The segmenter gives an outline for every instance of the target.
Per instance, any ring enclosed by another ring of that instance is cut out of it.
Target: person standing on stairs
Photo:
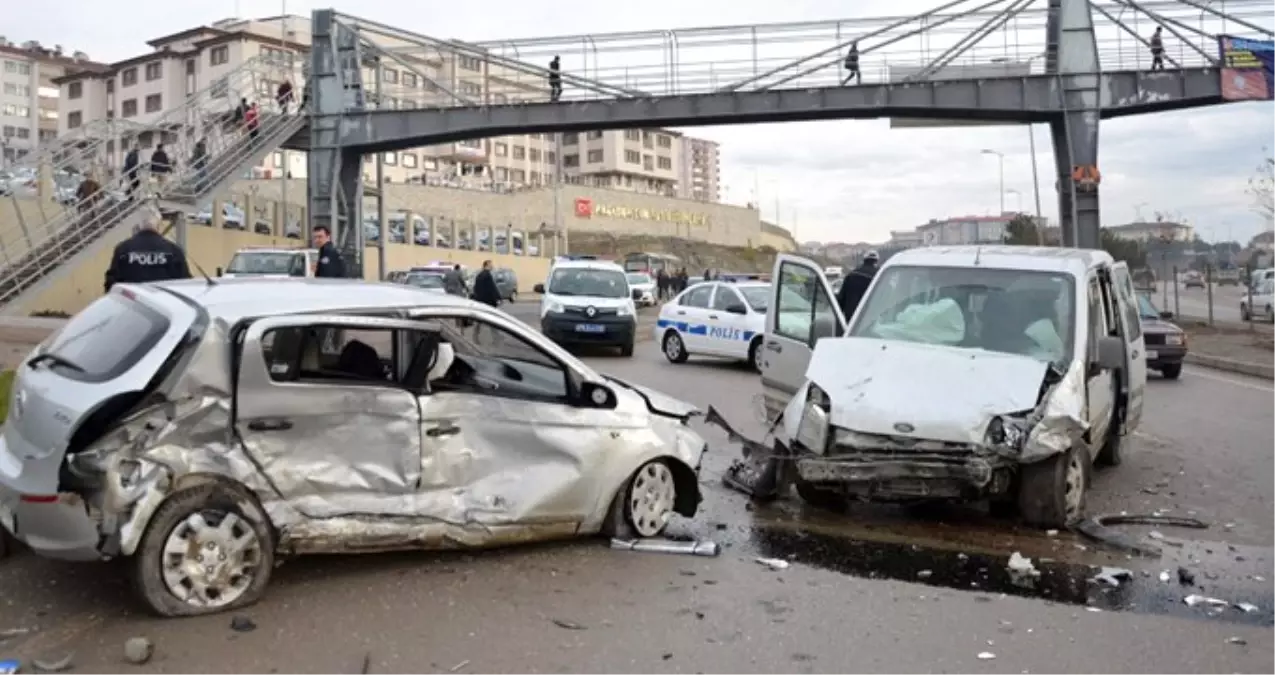
[[[293,89],[292,84],[286,80],[279,84],[276,94],[276,98],[282,114],[288,114],[288,109],[293,99]]]
[[[844,66],[847,74],[842,83],[843,87],[847,85],[853,80],[860,84],[862,83],[859,62],[859,50],[856,42],[852,42],[845,57]]]
[[[157,184],[157,190],[162,190],[166,183],[168,176],[172,173],[173,167],[172,163],[162,143],[160,143],[152,153],[151,158],[151,173],[154,177]]]
[[[125,184],[127,200],[131,201],[136,198],[136,194],[140,185],[140,157],[139,150],[136,146],[132,146],[126,155],[123,166],[123,173]]]
[[[194,190],[196,194],[202,193],[206,182],[206,178],[208,157],[206,139],[201,138],[196,143],[192,151],[191,160],[191,165],[195,173],[195,185]]]
[[[1164,70],[1164,51],[1161,26],[1157,26],[1154,31],[1149,41],[1150,48],[1152,59],[1150,70]]]
[[[142,222],[134,236],[119,243],[114,249],[110,266],[105,275],[104,286],[107,293],[115,283],[138,283],[191,278],[186,256],[181,248],[158,232],[161,216],[153,206],[145,205],[143,209]]]
[[[562,94],[562,87],[560,67],[560,57],[555,54],[549,65],[549,74],[548,78],[550,87],[550,97],[551,102],[558,102]]]
[[[249,137],[252,141],[256,141],[259,133],[259,124],[260,124],[258,104],[254,102],[248,108],[245,114],[244,123],[248,131]]]

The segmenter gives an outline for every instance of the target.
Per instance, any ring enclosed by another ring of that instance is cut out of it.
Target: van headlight
[[[634,313],[634,311],[631,303],[622,305],[617,308],[617,315],[622,317],[625,316],[632,316]]]
[[[549,313],[565,313],[565,308],[562,303],[554,301],[549,301],[545,303],[545,310]]]

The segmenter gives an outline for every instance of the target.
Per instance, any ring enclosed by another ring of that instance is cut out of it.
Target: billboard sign
[[[1223,62],[1220,72],[1222,97],[1224,101],[1275,100],[1275,85],[1272,81],[1275,52],[1275,41],[1253,40],[1222,35],[1218,39],[1220,56]]]
[[[1031,74],[1031,64],[1027,61],[1002,61],[1002,62],[973,65],[947,65],[923,77],[920,81],[973,80],[1013,77],[1024,77]],[[967,126],[1002,126],[1017,125],[1017,122],[1006,122],[971,120],[926,118],[890,118],[890,128],[946,127]],[[889,66],[887,74],[889,83],[903,83],[922,71],[924,67],[914,66]]]

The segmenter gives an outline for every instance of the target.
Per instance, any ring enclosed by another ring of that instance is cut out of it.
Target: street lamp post
[[[980,154],[994,155],[998,157],[999,165],[999,179],[1000,183],[999,188],[999,214],[1003,214],[1005,211],[1004,197],[1005,193],[1004,176],[1004,154],[998,151],[989,149],[983,149]]]
[[[1004,191],[1009,194],[1013,194],[1016,198],[1016,213],[1022,213],[1022,194],[1019,190],[1014,188],[1011,188]]]

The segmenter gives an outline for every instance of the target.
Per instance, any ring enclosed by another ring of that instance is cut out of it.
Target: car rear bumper
[[[897,454],[860,453],[852,457],[823,458],[819,457],[804,457],[797,460],[797,473],[804,481],[866,498],[886,500],[973,498],[1005,492],[1009,487],[1014,464],[1007,459],[995,456],[960,455],[950,457],[930,454],[913,457],[901,457]]]
[[[1148,353],[1147,364],[1149,368],[1156,369],[1164,366],[1179,365],[1183,362],[1188,350],[1185,346],[1150,345],[1146,348]],[[1156,355],[1154,357],[1150,356],[1152,352]]]
[[[57,501],[39,502],[24,501],[6,488],[0,485],[0,525],[16,539],[42,557],[73,561],[95,561],[105,558],[98,548],[100,536],[96,522],[90,517],[86,506],[80,496],[70,493],[58,495]]]

